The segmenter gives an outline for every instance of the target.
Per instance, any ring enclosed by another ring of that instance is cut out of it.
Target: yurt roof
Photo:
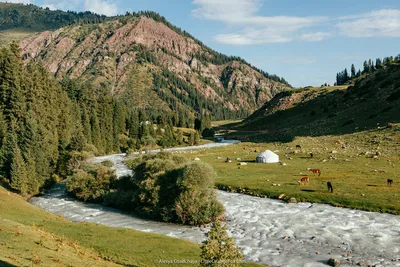
[[[265,150],[265,151],[261,153],[256,157],[265,157],[272,156],[276,156],[278,155],[273,152],[269,150]]]

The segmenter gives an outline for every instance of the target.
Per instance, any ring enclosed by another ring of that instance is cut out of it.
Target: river
[[[364,260],[365,265],[386,266],[400,266],[400,216],[333,207],[329,205],[308,203],[288,204],[281,201],[238,194],[218,191],[218,197],[225,207],[229,231],[243,251],[246,260],[268,264],[272,267],[278,266],[309,267],[326,266],[327,259],[334,257],[341,261],[341,266],[353,266]],[[198,242],[204,241],[207,228],[201,227],[192,227],[151,221],[139,218],[131,214],[97,204],[87,204],[65,195],[65,184],[59,183],[44,196],[31,198],[31,203],[55,214],[62,215],[69,220],[91,222],[116,227],[131,228],[146,232],[151,232]],[[118,176],[132,173],[123,162],[124,153],[93,158],[94,163],[109,160],[113,162]],[[201,146],[165,149],[165,151],[185,150],[216,147],[235,143],[230,141],[226,141],[222,143],[212,143]]]

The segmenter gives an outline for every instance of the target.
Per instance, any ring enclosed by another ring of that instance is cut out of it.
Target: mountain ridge
[[[55,30],[45,31],[22,40],[20,44],[24,61],[42,61],[44,66],[60,80],[67,79],[78,79],[89,87],[104,89],[114,96],[126,99],[130,105],[143,109],[158,109],[151,113],[182,112],[187,116],[197,116],[206,113],[217,119],[242,118],[247,116],[280,91],[291,89],[291,87],[284,79],[256,68],[239,57],[226,56],[213,50],[186,32],[173,25],[157,13],[146,11],[122,16],[108,17],[94,23],[78,23],[67,25]]]

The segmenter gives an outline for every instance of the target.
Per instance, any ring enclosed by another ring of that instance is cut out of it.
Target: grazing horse
[[[319,177],[321,175],[321,171],[318,169],[310,169],[309,171],[313,172],[313,174],[314,174],[318,173]]]
[[[331,183],[332,182],[327,182],[328,190],[329,192],[333,193],[333,187]]]
[[[300,149],[301,151],[301,146],[300,145],[296,145],[296,149]]]
[[[309,177],[305,177],[301,178],[301,180],[299,182],[300,185],[304,183],[308,183],[309,181]]]
[[[388,186],[392,186],[393,180],[392,179],[388,179],[387,182]]]

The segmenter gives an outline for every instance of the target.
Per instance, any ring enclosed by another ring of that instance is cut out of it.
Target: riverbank
[[[219,189],[243,193],[243,188],[247,194],[276,198],[282,194],[288,198],[295,197],[297,201],[330,204],[337,207],[342,207],[400,215],[400,180],[396,178],[400,176],[400,152],[399,148],[400,140],[400,132],[395,128],[390,129],[380,129],[341,136],[301,137],[290,143],[240,143],[236,145],[195,152],[187,155],[191,159],[197,158],[213,166],[217,174],[216,179],[216,184]],[[279,155],[281,164],[261,164],[255,163],[255,159],[258,154],[267,149],[274,151]],[[298,181],[306,175],[310,180],[309,184],[299,185]],[[315,175],[307,169],[321,169],[321,176]],[[328,192],[327,185],[328,180],[333,184],[334,193]],[[388,178],[394,181],[390,187],[387,183]],[[225,163],[227,158],[232,159],[231,163]],[[313,158],[308,154],[313,151]],[[301,148],[295,148],[298,144]]]

